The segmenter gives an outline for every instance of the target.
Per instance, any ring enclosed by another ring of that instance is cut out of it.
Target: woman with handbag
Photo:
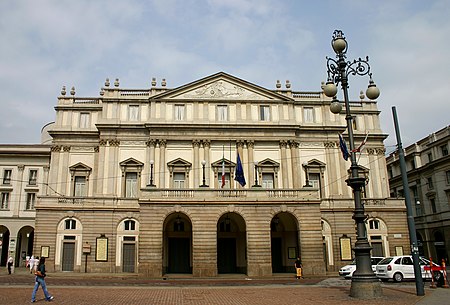
[[[42,288],[46,300],[49,301],[53,300],[53,296],[52,296],[48,293],[45,281],[46,272],[45,269],[45,258],[41,257],[38,264],[37,269],[35,273],[36,277],[35,278],[35,285],[33,290],[32,295],[31,301],[32,303],[36,301],[36,293],[40,285]]]

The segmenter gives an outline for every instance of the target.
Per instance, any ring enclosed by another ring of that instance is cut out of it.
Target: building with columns
[[[450,157],[449,153],[450,139],[450,125],[449,125],[410,145],[404,149],[409,192],[412,203],[420,254],[431,258],[440,263],[444,258],[448,262],[450,255]],[[392,197],[403,198],[405,193],[402,181],[398,152],[392,152],[386,159],[391,193]]]
[[[56,106],[56,121],[47,129],[52,138],[48,185],[36,204],[35,242],[33,246],[47,256],[47,267],[57,271],[121,273],[133,272],[146,277],[159,277],[169,274],[185,273],[197,277],[213,277],[226,273],[240,273],[249,276],[270,276],[275,273],[293,272],[293,264],[299,254],[302,258],[306,274],[323,274],[336,271],[352,259],[351,247],[355,240],[355,226],[352,218],[354,203],[351,190],[346,184],[350,163],[343,160],[338,143],[338,134],[346,130],[345,114],[332,114],[329,110],[330,100],[321,91],[307,92],[293,91],[288,80],[283,88],[278,80],[275,89],[267,89],[231,75],[221,72],[169,90],[164,78],[159,86],[154,78],[149,89],[122,89],[117,78],[113,84],[107,79],[98,97],[77,97],[73,87],[69,95],[63,87]],[[407,252],[409,247],[405,208],[403,200],[390,198],[383,141],[386,136],[381,130],[376,102],[364,100],[363,95],[361,100],[350,103],[354,114],[355,141],[362,142],[369,131],[365,149],[359,157],[360,174],[366,178],[363,201],[368,215],[367,228],[374,255],[385,256]],[[234,180],[239,156],[246,183],[242,185]]]

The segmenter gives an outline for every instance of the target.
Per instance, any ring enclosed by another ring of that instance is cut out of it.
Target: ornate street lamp
[[[202,183],[203,181],[202,185],[199,186],[201,187],[208,187],[208,185],[206,185],[205,170],[206,161],[204,160],[202,160],[201,165],[202,163],[202,168],[203,176]]]
[[[253,187],[260,187],[262,186],[258,184],[258,161],[254,161],[255,178],[255,185],[254,183]]]
[[[150,160],[150,182],[148,186],[153,187],[157,186],[153,183],[153,172],[154,160]]]
[[[326,57],[327,61],[327,69],[328,79],[323,89],[324,94],[329,97],[333,98],[330,108],[331,112],[337,114],[341,112],[342,108],[342,103],[337,100],[336,96],[337,92],[337,88],[336,84],[341,84],[346,112],[346,118],[350,149],[351,168],[351,176],[346,181],[353,191],[355,208],[353,215],[356,226],[356,241],[353,249],[355,254],[356,270],[353,274],[352,278],[350,294],[353,297],[363,299],[377,298],[382,296],[382,291],[380,283],[373,271],[371,265],[371,246],[368,242],[365,221],[367,217],[361,199],[361,190],[365,183],[365,177],[359,177],[353,133],[352,121],[353,117],[350,111],[348,92],[348,75],[369,76],[369,84],[365,95],[372,100],[378,98],[380,92],[373,81],[368,58],[351,61],[346,61],[346,54],[348,45],[343,33],[341,30],[335,30],[333,34],[331,44],[333,49],[336,54],[336,59]]]
[[[308,162],[306,161],[302,163],[303,168],[304,166],[305,174],[305,183],[304,187],[312,187],[312,185],[310,185],[309,179],[308,166]]]

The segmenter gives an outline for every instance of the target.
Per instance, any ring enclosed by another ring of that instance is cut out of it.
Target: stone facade
[[[50,157],[50,146],[40,145],[17,145],[5,144],[0,146],[0,242],[0,266],[5,266],[9,256],[13,257],[15,266],[26,266],[26,257],[33,255],[33,246],[35,222],[35,205],[39,196],[46,193],[47,189],[46,183],[48,178]]]
[[[323,274],[336,271],[352,257],[341,238],[355,242],[352,193],[345,181],[348,176],[349,164],[342,159],[338,144],[338,133],[344,132],[346,124],[344,114],[334,115],[329,110],[330,100],[320,92],[295,92],[288,81],[284,90],[279,82],[273,91],[221,72],[173,89],[167,89],[165,79],[158,88],[154,79],[150,89],[122,89],[117,79],[112,87],[108,79],[97,98],[76,98],[74,88],[69,96],[64,89],[58,99],[55,124],[48,129],[52,142],[48,193],[40,197],[36,207],[35,248],[49,249],[48,268],[60,271],[91,272],[134,272],[147,277],[158,277],[172,273],[186,273],[196,277],[213,277],[225,273],[242,273],[251,276],[270,276],[274,273],[293,272],[293,264],[298,254],[302,257],[306,274]],[[409,247],[404,203],[400,200],[390,198],[383,144],[385,137],[380,128],[376,102],[362,100],[351,103],[355,119],[355,141],[362,141],[369,130],[366,148],[359,157],[361,172],[366,178],[364,200],[368,215],[368,233],[376,254],[389,255]],[[246,181],[245,187],[234,180],[239,156]]]
[[[440,262],[444,259],[448,260],[450,256],[450,157],[449,153],[450,139],[450,125],[405,148],[405,160],[409,186],[409,190],[412,203],[419,246],[420,254]],[[391,196],[402,198],[404,194],[399,159],[397,152],[392,152],[387,159]]]

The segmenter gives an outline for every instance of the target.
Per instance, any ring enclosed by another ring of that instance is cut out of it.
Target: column
[[[69,156],[71,147],[69,146],[63,146],[63,153],[62,162],[61,166],[62,170],[60,177],[60,181],[65,182],[65,189],[63,189],[63,194],[65,194],[68,196],[72,196],[70,189],[71,185],[71,181],[68,174],[69,160]]]
[[[120,184],[120,181],[118,179],[114,179],[111,177],[121,177],[123,173],[118,173],[119,163],[118,157],[119,153],[119,149],[120,141],[116,139],[109,139],[109,151],[110,161],[108,164],[108,176],[106,176],[108,183],[108,193],[117,196],[123,196],[122,192],[122,188],[120,186],[125,184]]]
[[[290,145],[292,164],[292,168],[293,188],[297,189],[301,187],[300,182],[299,184],[300,179],[299,179],[301,171],[299,165],[300,156],[299,155],[299,143],[296,141],[290,141],[289,145]]]
[[[255,174],[254,155],[254,141],[250,140],[251,141],[247,141],[248,155],[247,153],[248,165],[248,179],[247,183],[250,185],[254,185],[255,181],[255,177],[254,172]],[[257,160],[255,161],[259,161],[261,160]]]
[[[210,140],[203,140],[204,158],[205,162],[206,160],[205,169],[205,173],[206,185],[210,185],[210,177],[211,173],[210,166],[211,168],[210,153]]]
[[[199,153],[200,141],[196,139],[192,141],[193,149],[193,181],[194,179],[193,187],[197,187],[202,184],[201,183],[199,176],[201,175],[199,175],[201,168],[201,166],[199,158]]]
[[[14,218],[19,217],[20,205],[20,204],[22,201],[22,190],[24,189],[23,184],[26,183],[24,179],[24,172],[25,166],[22,164],[17,166],[19,173],[18,181],[19,187],[19,198],[16,202],[18,203],[16,204],[12,204],[11,206],[13,209],[13,216]],[[25,196],[25,205],[26,203],[27,198]],[[10,198],[10,200],[11,204],[13,202],[11,199],[13,198]],[[23,209],[25,210],[25,206]]]
[[[282,188],[286,189],[289,185],[288,184],[288,180],[287,161],[287,155],[286,153],[287,141],[281,140],[279,146],[280,144],[281,154],[281,161],[282,181]]]
[[[159,140],[160,155],[159,170],[159,187],[161,188],[165,188],[165,179],[166,165],[165,156],[166,140]]]
[[[106,191],[105,166],[106,162],[105,158],[107,141],[108,140],[102,139],[99,140],[98,153],[98,161],[96,177],[95,176],[96,182],[96,191],[94,194],[102,195],[106,193],[105,191]]]
[[[156,140],[154,139],[149,139],[146,143],[147,147],[146,152],[146,163],[148,170],[147,180],[144,185],[149,185],[151,176],[153,175],[153,184],[155,184],[155,175],[154,177],[155,171],[155,166],[154,168],[155,160],[155,154]],[[153,174],[151,171],[151,161],[153,161]]]

